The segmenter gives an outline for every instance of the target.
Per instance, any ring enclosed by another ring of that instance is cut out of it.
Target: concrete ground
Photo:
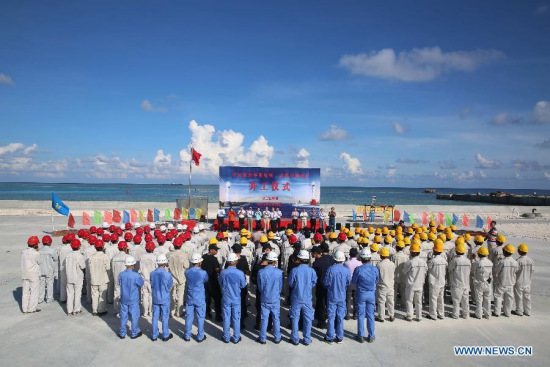
[[[530,246],[530,255],[535,261],[535,279],[532,288],[533,311],[531,317],[491,318],[491,320],[464,319],[433,321],[424,318],[421,322],[406,322],[399,311],[396,322],[376,323],[376,342],[372,344],[360,344],[353,340],[356,330],[356,321],[345,321],[345,338],[342,344],[328,345],[322,341],[325,331],[313,328],[313,342],[308,348],[302,345],[294,346],[287,342],[290,333],[286,309],[281,313],[283,342],[276,346],[268,333],[268,345],[260,345],[254,342],[258,334],[253,328],[254,314],[247,319],[242,342],[237,345],[220,342],[221,328],[219,323],[206,321],[207,340],[201,344],[182,341],[183,319],[170,319],[170,329],[175,337],[167,342],[149,340],[151,327],[149,319],[141,318],[140,323],[144,336],[135,340],[120,340],[115,334],[118,329],[118,320],[112,312],[102,318],[93,316],[84,298],[85,311],[78,317],[67,317],[63,305],[56,303],[39,305],[43,312],[24,316],[20,311],[21,293],[20,251],[25,248],[27,238],[33,234],[42,236],[44,231],[51,231],[51,218],[42,216],[3,216],[0,225],[2,240],[0,244],[0,332],[0,364],[19,366],[108,366],[125,365],[150,366],[155,364],[192,366],[196,365],[213,366],[269,366],[277,364],[283,366],[327,365],[414,366],[436,365],[489,366],[550,366],[550,352],[547,346],[550,339],[550,242],[509,237],[509,243],[518,244],[523,241]],[[534,355],[528,357],[459,357],[454,355],[452,346],[532,346]],[[66,218],[55,217],[56,226],[64,227]],[[248,312],[256,313],[253,304]],[[54,238],[54,244],[59,244],[59,238]]]

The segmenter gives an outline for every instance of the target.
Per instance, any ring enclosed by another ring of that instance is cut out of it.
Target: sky
[[[321,185],[427,187],[550,188],[550,1],[539,1],[289,1],[47,1],[6,0],[0,18],[0,181],[172,183],[187,183],[191,145],[203,155],[199,167],[193,167],[193,183],[217,183],[219,165],[321,168]]]

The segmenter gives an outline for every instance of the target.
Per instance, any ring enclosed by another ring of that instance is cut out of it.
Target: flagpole
[[[191,183],[192,165],[191,163],[193,159],[193,148],[191,145],[191,158],[189,162],[189,175],[188,194],[188,210],[190,209],[191,191]]]
[[[54,224],[53,213],[51,213],[52,230],[52,236],[54,232],[55,231]]]

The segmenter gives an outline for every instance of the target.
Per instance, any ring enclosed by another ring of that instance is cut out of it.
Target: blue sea
[[[123,201],[146,202],[175,202],[177,198],[187,197],[188,189],[186,185],[155,184],[110,184],[40,183],[0,183],[0,200],[51,200],[51,193],[55,192],[63,201]],[[355,187],[321,187],[321,204],[325,205],[336,204],[371,204],[374,195],[378,205],[477,205],[474,203],[440,200],[436,200],[436,194],[425,194],[421,188]],[[193,185],[191,194],[195,197],[207,197],[210,203],[218,203],[218,185]],[[435,188],[438,193],[480,193],[485,194],[499,189],[492,189]],[[500,190],[516,194],[532,194],[535,190],[538,195],[550,195],[550,190],[509,189],[511,190]]]

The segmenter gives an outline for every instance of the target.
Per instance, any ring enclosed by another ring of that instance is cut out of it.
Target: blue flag
[[[160,211],[161,210],[155,209],[154,210],[154,220],[155,222],[159,221]]]
[[[123,218],[122,222],[125,223],[131,222],[130,221],[130,215],[128,211],[124,210],[123,213]]]
[[[404,215],[403,221],[406,222],[410,222],[409,213],[408,214],[405,210]]]
[[[70,210],[68,206],[61,201],[53,192],[52,194],[52,208],[57,212],[60,214],[67,216],[68,215]]]
[[[483,228],[483,222],[482,218],[478,215],[476,219],[476,228]]]
[[[356,212],[354,208],[352,211],[353,222],[354,221],[358,220],[357,219],[356,216]]]
[[[452,222],[453,225],[456,225],[457,221],[458,223],[459,217],[457,215],[453,213]]]

